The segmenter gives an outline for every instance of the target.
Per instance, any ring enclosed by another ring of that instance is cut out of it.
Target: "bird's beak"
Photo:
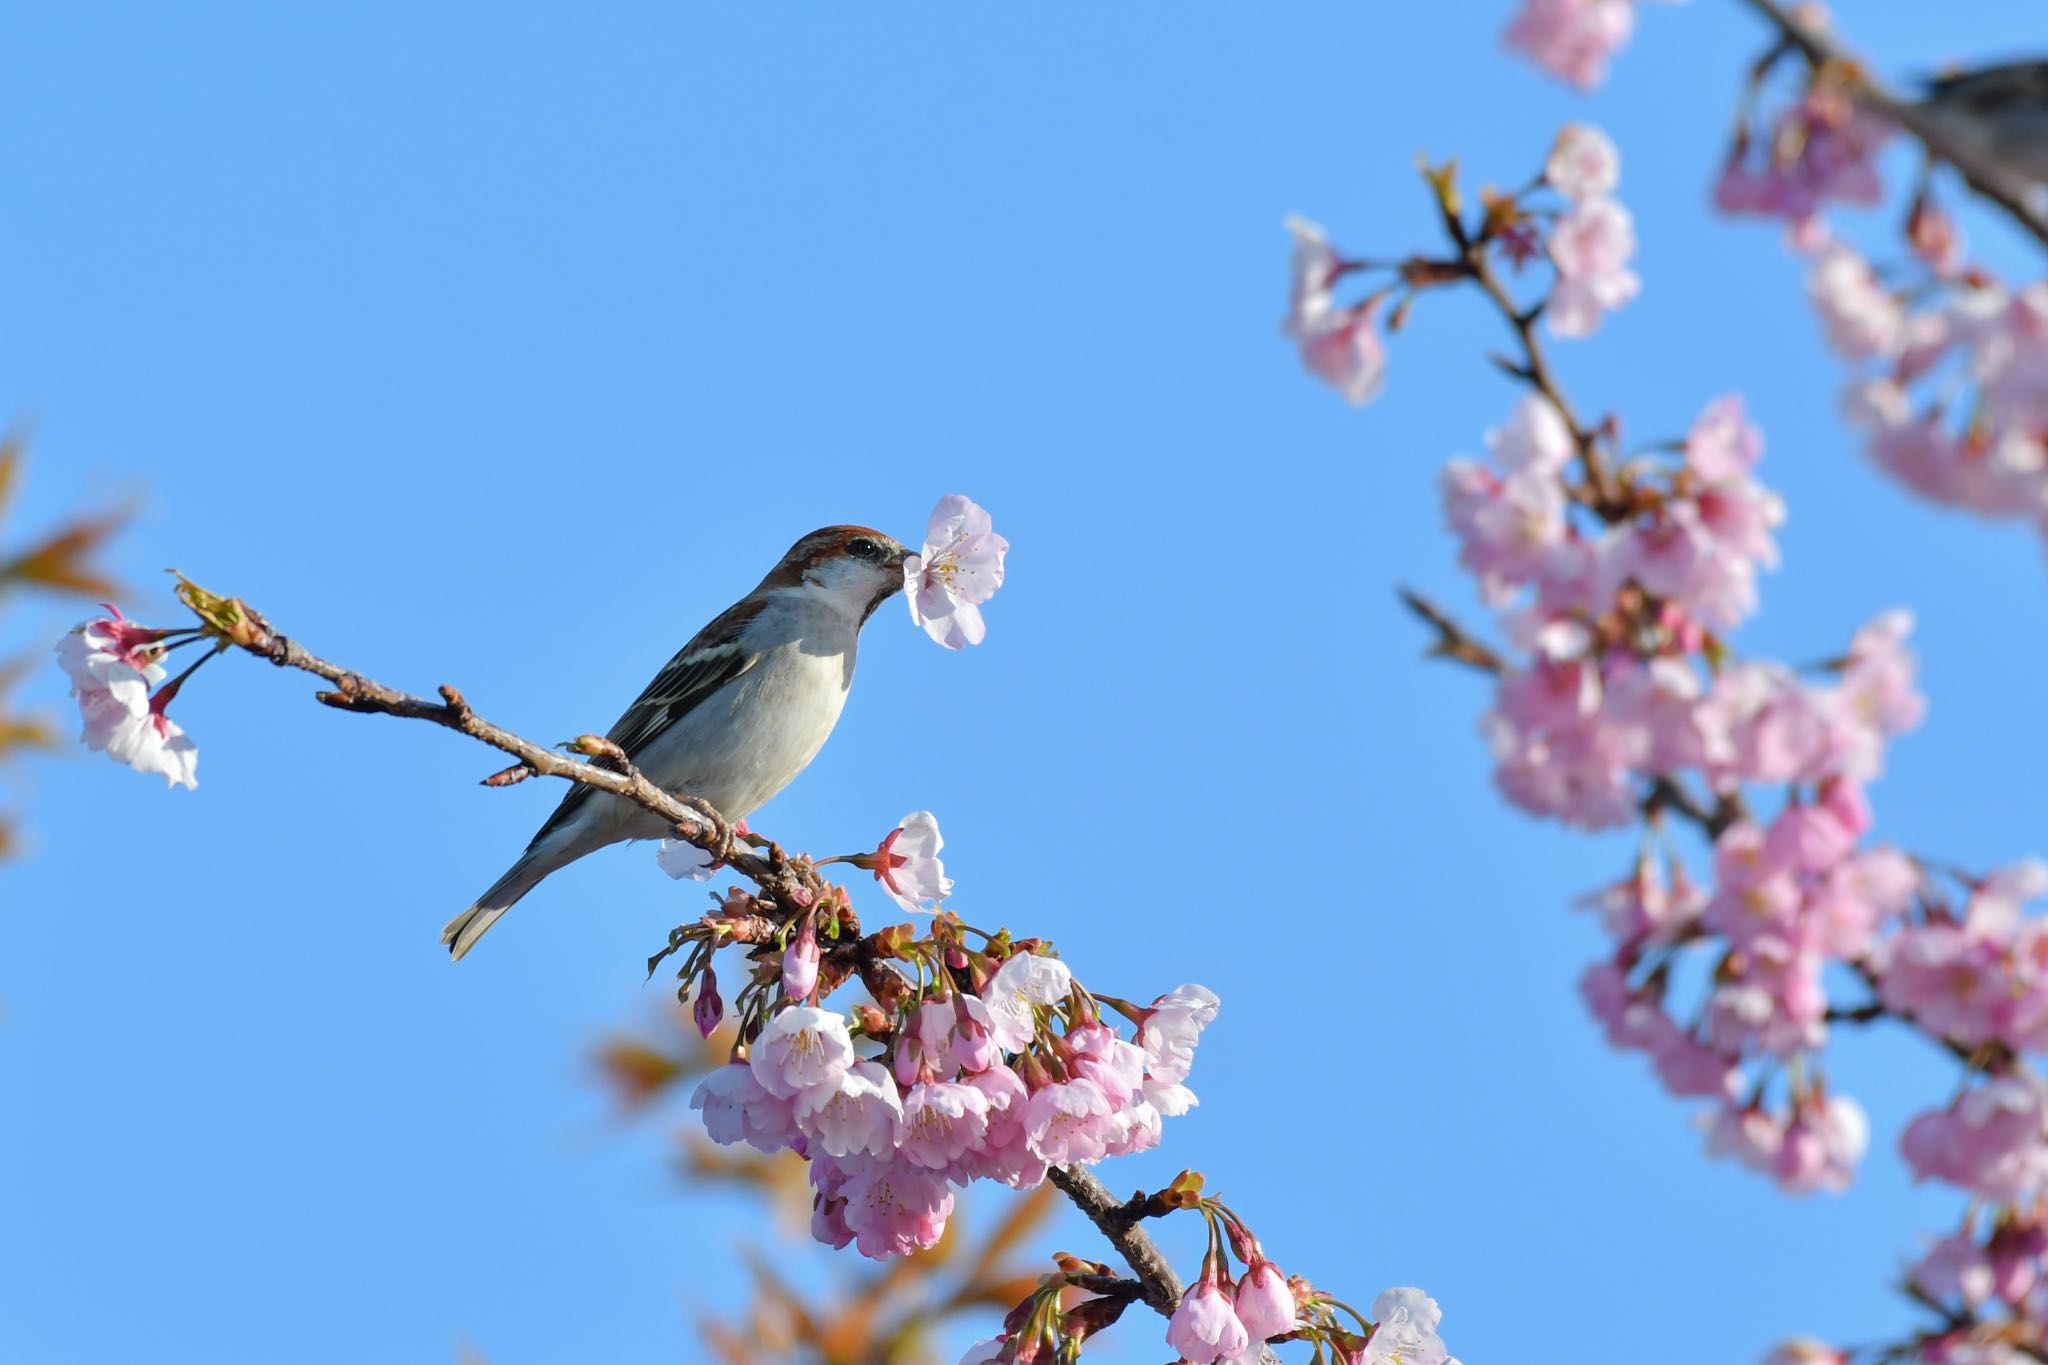
[[[895,570],[901,570],[912,553],[908,548],[899,545],[886,562],[888,568]]]

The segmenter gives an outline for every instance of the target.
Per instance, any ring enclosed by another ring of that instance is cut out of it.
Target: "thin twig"
[[[1918,103],[1894,95],[1876,81],[1826,34],[1800,20],[1777,0],[1742,0],[1777,29],[1813,69],[1834,63],[1854,67],[1860,75],[1853,93],[1858,103],[1904,129],[1921,143],[1929,155],[1951,166],[1977,194],[2005,212],[2019,227],[2048,246],[2048,217],[2027,199],[2025,190],[1999,171],[1995,163],[1959,141]]]
[[[1615,522],[1627,514],[1612,472],[1600,450],[1597,432],[1581,422],[1553,373],[1535,328],[1541,308],[1519,309],[1487,257],[1488,244],[1480,240],[1463,243],[1463,257],[1466,271],[1495,305],[1517,338],[1523,357],[1521,364],[1507,366],[1510,373],[1534,387],[1557,413],[1566,426],[1581,463],[1591,507],[1606,521]]]
[[[1493,676],[1504,676],[1512,671],[1508,663],[1489,647],[1478,641],[1433,603],[1411,589],[1400,587],[1397,592],[1404,605],[1436,631],[1438,638],[1428,651],[1430,657],[1448,659]]]

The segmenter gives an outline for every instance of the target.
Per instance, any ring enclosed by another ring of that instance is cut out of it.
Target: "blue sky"
[[[1609,87],[1582,98],[1500,54],[1504,1],[1481,3],[999,9],[471,5],[48,7],[15,15],[0,105],[9,214],[0,407],[40,418],[24,520],[131,493],[147,503],[116,555],[140,615],[169,617],[165,565],[253,601],[314,648],[415,690],[455,681],[487,715],[546,740],[604,727],[676,646],[811,527],[851,519],[914,536],[938,494],[971,493],[1015,546],[985,648],[948,656],[888,606],[869,630],[853,701],[825,755],[756,823],[819,852],[868,846],[907,809],[938,811],[969,917],[1049,935],[1096,989],[1139,997],[1199,979],[1226,1001],[1192,1078],[1204,1101],[1156,1153],[1105,1173],[1120,1189],[1203,1168],[1287,1267],[1363,1300],[1392,1282],[1427,1286],[1463,1359],[1742,1361],[1794,1330],[1867,1341],[1907,1318],[1884,1284],[1957,1201],[1910,1185],[1895,1152],[1899,1119],[1945,1093],[1947,1068],[1901,1036],[1845,1039],[1834,1075],[1872,1109],[1880,1137],[1852,1194],[1797,1202],[1701,1157],[1682,1111],[1596,1038],[1571,989],[1598,936],[1567,904],[1622,869],[1627,847],[1526,821],[1489,795],[1475,680],[1425,663],[1390,588],[1405,581],[1470,610],[1434,505],[1436,469],[1505,414],[1512,392],[1482,361],[1496,324],[1468,301],[1428,299],[1396,344],[1385,397],[1355,412],[1306,380],[1278,336],[1290,210],[1380,254],[1433,242],[1413,155],[1458,155],[1477,178],[1518,183],[1568,119],[1613,130],[1641,237],[1642,297],[1558,361],[1583,408],[1619,407],[1639,435],[1678,432],[1710,397],[1740,387],[1769,436],[1765,473],[1792,510],[1747,652],[1816,659],[1886,606],[1916,608],[1932,710],[1873,793],[1885,834],[1978,865],[2042,849],[2044,561],[2032,534],[1941,515],[1880,481],[1833,415],[1836,382],[1775,231],[1702,214],[1737,75],[1763,37],[1734,3],[1649,8]],[[428,728],[325,712],[300,681],[238,658],[206,670],[177,708],[202,747],[199,792],[168,794],[95,758],[66,755],[32,774],[34,858],[0,870],[0,1170],[0,1358],[37,1362],[444,1361],[466,1340],[497,1365],[694,1360],[690,1315],[740,1284],[724,1255],[756,1210],[678,1187],[656,1129],[619,1130],[586,1068],[592,1042],[662,1006],[639,964],[694,902],[637,849],[596,857],[547,883],[458,968],[434,944],[440,925],[498,873],[557,797],[546,784],[481,792],[492,755]],[[1962,0],[1945,6],[1843,5],[1845,24],[1884,71],[2022,49],[2038,29],[2021,6]],[[1134,1321],[1104,1359],[1159,1359],[1156,1326]],[[1970,219],[1992,260],[2038,266],[1999,226]],[[74,612],[14,613],[47,642]],[[1100,1255],[1085,1227],[1047,1242]]]

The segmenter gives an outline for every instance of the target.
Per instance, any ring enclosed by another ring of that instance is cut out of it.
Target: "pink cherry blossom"
[[[985,1070],[998,1060],[992,1035],[992,1019],[984,1003],[976,996],[958,993],[943,999],[925,1001],[912,1016],[911,1026],[899,1041],[899,1078],[909,1085],[923,1069],[940,1076]],[[910,1057],[908,1075],[901,1070],[901,1057]]]
[[[935,1173],[901,1163],[881,1162],[852,1174],[844,1186],[844,1223],[855,1235],[860,1253],[874,1259],[889,1259],[930,1247],[938,1241],[954,1208],[954,1196],[945,1179]]]
[[[1955,1234],[1937,1241],[1910,1273],[1911,1282],[1924,1293],[1939,1301],[1959,1299],[1974,1306],[1991,1297],[1994,1290],[1994,1276],[1989,1254],[1968,1234]]]
[[[903,1099],[901,1155],[913,1164],[950,1173],[965,1155],[979,1149],[987,1135],[989,1106],[987,1095],[972,1085],[958,1082],[927,1081],[913,1085]]]
[[[1514,476],[1503,479],[1455,463],[1446,469],[1445,502],[1446,519],[1462,538],[1460,563],[1480,577],[1488,601],[1503,602],[1512,591],[1544,571],[1569,534],[1564,496],[1555,479],[1539,475]]]
[[[1786,1123],[1756,1103],[1739,1107],[1730,1103],[1702,1118],[1707,1152],[1710,1157],[1734,1159],[1750,1169],[1767,1174],[1774,1172],[1783,1145]]]
[[[1522,8],[1516,13],[1503,36],[1506,44],[1523,52],[1542,68],[1581,89],[1591,89],[1604,80],[1608,58],[1628,41],[1635,17],[1631,0],[1523,0]]]
[[[858,1060],[839,1074],[834,1084],[805,1087],[795,1095],[794,1117],[799,1130],[816,1141],[822,1152],[843,1159],[865,1155],[885,1159],[893,1153],[901,1140],[905,1112],[894,1081],[878,1062]]]
[[[943,496],[932,513],[921,552],[905,560],[906,595],[912,619],[936,642],[950,649],[981,643],[986,634],[980,608],[1002,585],[1008,541],[993,531],[989,512],[962,494]]]
[[[1331,247],[1320,226],[1296,216],[1286,221],[1294,243],[1289,311],[1281,330],[1297,343],[1305,368],[1334,387],[1352,404],[1363,404],[1378,392],[1387,358],[1374,324],[1380,300],[1377,294],[1352,307],[1338,307],[1331,291],[1337,279],[1348,267]]]
[[[165,693],[160,693],[140,719],[126,719],[105,735],[103,747],[108,754],[139,772],[162,775],[169,786],[196,789],[197,747],[177,724],[160,710]],[[94,727],[88,721],[88,743]]]
[[[1554,225],[1549,238],[1550,254],[1559,276],[1546,313],[1550,329],[1557,337],[1586,337],[1596,330],[1602,314],[1617,309],[1636,295],[1641,283],[1627,265],[1636,248],[1633,221],[1627,210],[1613,200],[1597,199],[1577,203]]]
[[[1138,1030],[1138,1043],[1143,1049],[1147,1077],[1162,1082],[1183,1082],[1190,1073],[1194,1052],[1203,1029],[1214,1020],[1220,1009],[1220,998],[1207,988],[1191,982],[1155,999],[1146,1011]]]
[[[1163,1134],[1163,1116],[1160,1108],[1148,1100],[1138,1099],[1114,1108],[1110,1116],[1109,1132],[1104,1142],[1105,1155],[1111,1157],[1130,1155],[1157,1147]],[[1184,1087],[1168,1087],[1186,1095],[1186,1102],[1172,1112],[1181,1113],[1195,1102],[1191,1093],[1186,1092]]]
[[[1052,1166],[1100,1161],[1114,1132],[1112,1103],[1094,1083],[1085,1079],[1047,1084],[1030,1095],[1024,1110],[1025,1137],[1031,1152]]]
[[[1914,1020],[1928,1034],[1972,1047],[1996,1040],[2003,981],[2003,943],[2000,937],[1947,923],[1905,928],[1882,943],[1873,954],[1872,968],[1878,978],[1879,997],[1887,1008]]]
[[[1817,216],[1829,201],[1869,205],[1881,201],[1883,190],[1873,159],[1893,130],[1888,122],[1861,109],[1839,83],[1814,82],[1802,97],[1779,111],[1769,129],[1739,138],[1716,186],[1715,201],[1724,211],[1778,217],[1790,222],[1802,241],[1818,244],[1823,235]]]
[[[1185,1290],[1169,1322],[1166,1334],[1167,1343],[1192,1365],[1206,1365],[1236,1355],[1249,1345],[1248,1334],[1233,1309],[1230,1297],[1211,1275],[1205,1274]]]
[[[999,1048],[1008,1054],[1023,1050],[1037,1034],[1037,1009],[1065,999],[1073,986],[1072,974],[1064,963],[1055,958],[1020,953],[1004,961],[982,992],[982,999],[988,1013],[991,1037]]]
[[[1862,1108],[1847,1096],[1830,1096],[1823,1102],[1800,1104],[1785,1129],[1773,1172],[1782,1188],[1796,1195],[1818,1190],[1840,1192],[1852,1185],[1856,1169],[1868,1144],[1869,1124]]]
[[[1901,1150],[1919,1179],[1939,1179],[1993,1200],[2013,1201],[2039,1194],[2048,1178],[2048,1112],[2037,1081],[2002,1075],[1967,1090],[1949,1109],[1920,1114],[1908,1124],[1901,1138]]]
[[[988,1102],[988,1126],[982,1147],[969,1160],[975,1173],[1017,1189],[1033,1188],[1044,1180],[1048,1164],[1031,1149],[1024,1118],[1028,1096],[1024,1084],[1008,1066],[992,1066],[988,1070],[968,1076],[964,1082],[982,1093]]]
[[[762,1087],[752,1068],[745,1062],[735,1060],[708,1073],[690,1096],[690,1108],[701,1112],[707,1135],[724,1146],[743,1141],[768,1155],[789,1147],[797,1135],[790,1100],[775,1096]]]
[[[140,772],[162,775],[169,786],[196,789],[197,747],[164,710],[178,689],[176,681],[151,698],[150,691],[165,675],[150,646],[165,638],[165,632],[137,626],[110,605],[108,617],[83,622],[60,639],[56,651],[59,663],[71,680],[71,693],[80,706],[83,742]]]
[[[1828,344],[1847,360],[1858,361],[1895,356],[1905,342],[1905,312],[1897,298],[1880,284],[1870,263],[1846,244],[1834,241],[1817,255],[1806,280],[1806,293],[1820,319]]]
[[[1262,1257],[1255,1257],[1236,1287],[1233,1302],[1234,1311],[1251,1343],[1263,1342],[1293,1330],[1297,1316],[1295,1300],[1286,1278],[1278,1268]]]
[[[1293,240],[1289,317],[1282,327],[1291,335],[1333,308],[1332,288],[1345,266],[1319,225],[1297,215],[1286,219],[1286,226]]]
[[[1336,389],[1349,403],[1361,406],[1377,394],[1383,382],[1386,363],[1385,347],[1374,327],[1380,300],[1374,295],[1353,308],[1330,308],[1292,325],[1290,333],[1298,343],[1304,368]]]
[[[1526,394],[1518,401],[1507,423],[1486,433],[1486,444],[1496,464],[1507,474],[1551,478],[1563,473],[1577,452],[1570,430],[1554,404],[1540,395]]]
[[[787,1099],[812,1090],[835,1091],[855,1060],[854,1047],[844,1019],[835,1013],[813,1006],[786,1008],[769,1020],[752,1047],[750,1061],[756,1078],[769,1093]]]
[[[944,868],[938,854],[944,843],[935,815],[925,810],[909,813],[883,841],[874,854],[874,876],[893,899],[906,910],[914,913],[942,900],[953,891],[954,881],[944,875]]]
[[[1062,1052],[1068,1059],[1070,1074],[1093,1082],[1115,1109],[1121,1109],[1138,1097],[1147,1069],[1147,1054],[1143,1049],[1122,1039],[1114,1030],[1099,1024],[1076,1025],[1067,1032]]]
[[[1728,394],[1711,402],[1695,421],[1685,440],[1685,460],[1689,469],[1708,484],[1733,483],[1747,480],[1764,452],[1761,432],[1747,419],[1744,402],[1739,394]]]
[[[1618,151],[1613,142],[1600,128],[1590,125],[1570,124],[1560,132],[1545,163],[1545,180],[1567,199],[1575,202],[1609,196],[1618,184],[1620,172]]]

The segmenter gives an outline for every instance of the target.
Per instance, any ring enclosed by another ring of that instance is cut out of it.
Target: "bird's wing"
[[[759,662],[760,654],[746,650],[738,638],[762,608],[757,599],[737,604],[713,620],[674,655],[610,729],[606,737],[620,746],[629,759],[637,758],[650,743],[722,687],[748,672]],[[573,818],[594,789],[577,784],[533,837],[531,848]]]

